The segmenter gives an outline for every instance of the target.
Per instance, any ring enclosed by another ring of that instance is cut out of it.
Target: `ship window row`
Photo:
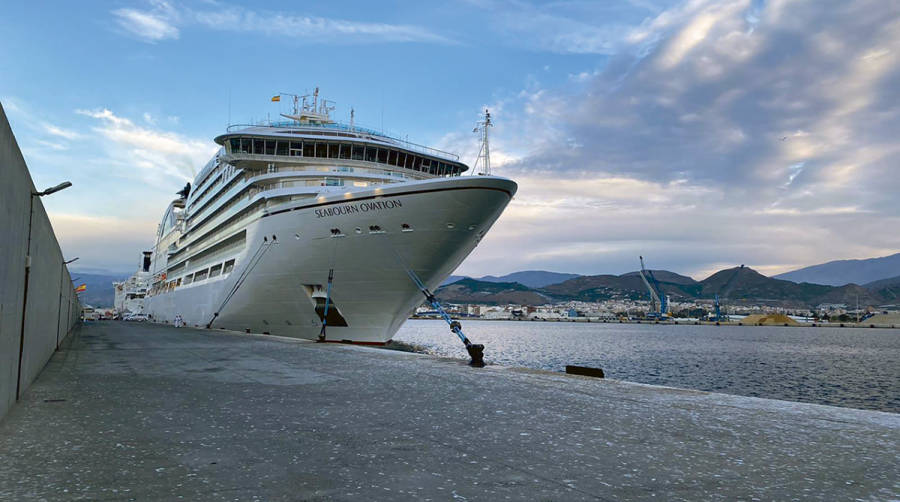
[[[394,149],[354,143],[340,143],[324,141],[294,141],[251,138],[230,138],[229,143],[231,154],[242,153],[246,154],[354,160],[373,162],[424,172],[434,175],[459,175],[461,170],[459,165]]]
[[[170,281],[166,283],[160,283],[152,288],[151,294],[156,294],[163,293],[175,290],[177,287],[203,281],[209,279],[222,275],[226,275],[232,271],[236,260],[232,259],[213,266],[184,276]]]
[[[192,209],[205,204],[204,200],[209,196],[212,190],[224,184],[229,185],[230,187],[232,181],[234,181],[235,167],[229,164],[223,164],[217,167],[210,175],[211,176],[215,174],[220,170],[222,171],[222,175],[203,189],[203,193],[196,197],[190,204]],[[221,195],[221,191],[217,191],[217,195]],[[198,185],[197,188],[198,189],[203,185]]]
[[[258,201],[223,219],[215,217],[237,204],[246,202],[247,198],[252,197],[249,190],[240,193],[246,193],[247,196],[241,195],[231,200],[224,206],[216,211],[205,221],[197,227],[193,228],[183,237],[185,246],[176,253],[170,257],[170,261],[179,259],[178,255],[185,256],[181,253],[190,253],[193,245],[197,243],[214,241],[224,235],[232,232],[243,224],[249,218],[253,218],[262,205],[263,201]]]
[[[217,191],[212,198],[199,205],[195,204],[192,208],[192,215],[187,222],[188,227],[192,226],[198,221],[206,218],[209,213],[208,209],[217,201],[229,194],[236,184],[244,179],[240,176],[236,176],[227,181],[224,187]],[[225,208],[220,208],[214,213],[218,213]]]

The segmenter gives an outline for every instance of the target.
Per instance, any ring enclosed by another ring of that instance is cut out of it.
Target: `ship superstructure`
[[[462,176],[469,168],[455,155],[405,141],[356,125],[352,112],[350,124],[337,123],[329,117],[333,107],[316,92],[310,96],[293,96],[293,111],[284,115],[284,122],[230,127],[215,140],[222,148],[168,207],[158,229],[150,268],[151,286],[143,310],[159,322],[172,322],[178,315],[188,324],[316,339],[327,321],[329,341],[386,342],[423,299],[407,272],[411,269],[431,289],[441,283],[475,247],[517,191],[515,182],[495,176]]]
[[[114,308],[117,314],[142,313],[144,306],[144,299],[147,294],[150,287],[151,280],[150,267],[152,252],[146,251],[142,253],[141,262],[136,272],[124,281],[116,281],[112,283],[114,288]]]

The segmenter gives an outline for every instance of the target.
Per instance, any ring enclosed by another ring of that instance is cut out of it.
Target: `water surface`
[[[601,367],[608,378],[724,393],[893,412],[900,413],[900,330],[886,329],[720,326],[490,321],[463,321],[463,330],[473,342],[485,344],[485,360],[491,363],[563,372],[566,364]],[[467,359],[464,347],[442,320],[410,320],[400,330],[393,340],[421,346],[426,353]]]

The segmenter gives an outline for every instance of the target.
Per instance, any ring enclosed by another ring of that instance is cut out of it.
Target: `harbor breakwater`
[[[5,112],[0,104],[0,339],[0,418],[2,418],[38,375],[54,352],[80,317],[81,305],[73,289],[68,271],[59,245],[46,212],[36,191],[30,174],[12,131]],[[29,249],[29,226],[30,230],[30,254]]]

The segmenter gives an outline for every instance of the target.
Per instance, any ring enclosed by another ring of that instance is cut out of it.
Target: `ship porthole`
[[[362,233],[362,229],[360,227],[356,227],[355,229],[355,233],[357,234],[361,234]]]
[[[468,228],[469,231],[471,231],[475,229],[476,228],[475,225],[470,225]]]
[[[300,240],[300,238],[301,238],[299,233],[295,233],[295,238],[296,240]]]
[[[447,223],[446,226],[449,229],[453,229],[455,228],[455,224],[453,223]]]

